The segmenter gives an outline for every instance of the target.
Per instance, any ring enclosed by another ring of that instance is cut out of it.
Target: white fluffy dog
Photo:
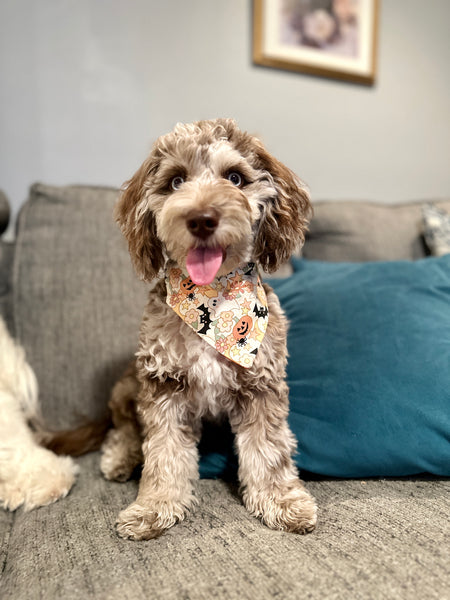
[[[52,451],[39,446],[27,424],[30,421],[36,422],[40,421],[38,401],[38,387],[35,375],[26,360],[24,351],[10,336],[2,319],[0,317],[0,506],[13,511],[22,505],[27,510],[49,504],[67,495],[75,480],[78,468],[70,457],[57,457]]]

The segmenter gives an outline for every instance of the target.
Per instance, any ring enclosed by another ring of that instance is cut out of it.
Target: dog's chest
[[[225,405],[233,392],[239,389],[237,371],[243,369],[224,357],[206,342],[173,311],[161,298],[151,297],[142,326],[140,344],[138,355],[143,362],[146,370],[150,375],[160,379],[167,377],[185,381],[199,413],[208,413],[217,414],[226,409]]]

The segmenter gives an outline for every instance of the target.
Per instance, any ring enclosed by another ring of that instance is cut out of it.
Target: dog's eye
[[[171,181],[171,188],[174,190],[179,190],[182,185],[184,182],[185,181],[183,177],[179,176],[175,176]]]
[[[243,178],[241,174],[233,171],[233,172],[228,173],[227,178],[233,185],[237,187],[241,187],[243,184]]]

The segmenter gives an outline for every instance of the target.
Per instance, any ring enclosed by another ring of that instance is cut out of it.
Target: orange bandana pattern
[[[249,263],[243,267],[236,269],[227,275],[217,278],[210,285],[197,285],[178,267],[171,268],[166,275],[167,303],[196,333],[225,357],[245,368],[251,367],[266,331],[269,316],[266,295],[255,264]]]

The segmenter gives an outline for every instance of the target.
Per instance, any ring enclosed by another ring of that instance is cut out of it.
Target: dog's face
[[[137,271],[143,279],[151,280],[164,265],[166,258],[172,259],[182,268],[186,267],[193,282],[200,285],[209,283],[218,275],[226,274],[244,262],[258,261],[266,271],[274,271],[304,240],[304,233],[310,212],[309,196],[301,181],[287,168],[269,154],[258,139],[240,130],[232,119],[218,119],[185,125],[180,124],[170,133],[157,140],[148,158],[127,184],[116,208],[116,217],[128,242],[131,255]]]

